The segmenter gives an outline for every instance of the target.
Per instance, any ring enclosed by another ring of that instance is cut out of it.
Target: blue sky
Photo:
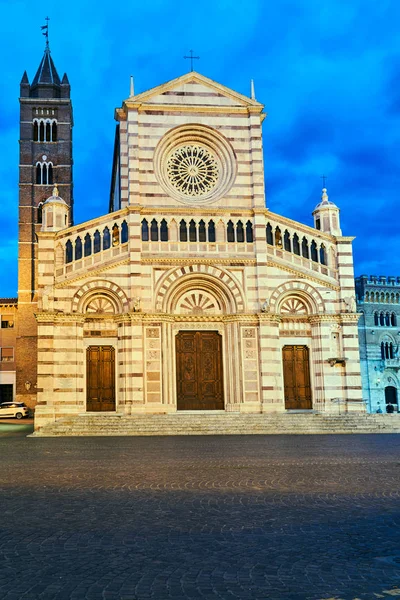
[[[268,116],[263,125],[267,204],[272,211],[312,225],[311,213],[321,196],[321,175],[326,173],[329,197],[340,207],[343,235],[354,235],[355,273],[400,275],[399,229],[400,157],[400,37],[398,33],[400,6],[398,0],[247,0],[213,0],[210,4],[165,0],[116,3],[84,0],[60,3],[38,2],[0,0],[2,53],[3,57],[0,102],[1,161],[0,166],[0,226],[1,296],[15,296],[17,289],[17,246],[19,83],[25,68],[31,82],[44,52],[44,39],[39,30],[47,14],[50,18],[50,48],[60,77],[66,70],[71,84],[74,113],[74,143],[75,223],[107,213],[115,122],[113,112],[129,94],[129,75],[134,74],[136,94],[187,72],[191,66],[183,58],[191,48],[202,58],[194,64],[197,71],[239,92],[250,94],[250,78],[255,80],[256,98],[264,104]]]

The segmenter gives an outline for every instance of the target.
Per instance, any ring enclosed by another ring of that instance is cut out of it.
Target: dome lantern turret
[[[334,203],[329,200],[326,187],[325,186],[322,190],[321,202],[318,203],[312,214],[314,218],[314,224],[315,228],[325,233],[337,236],[341,236],[342,234],[340,226],[339,208]]]

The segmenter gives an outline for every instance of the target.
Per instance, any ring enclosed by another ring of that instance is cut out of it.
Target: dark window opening
[[[123,244],[128,242],[128,226],[126,221],[124,220],[121,225],[121,243]]]
[[[247,221],[246,226],[246,242],[249,243],[253,243],[253,227],[251,221]]]
[[[266,227],[266,238],[267,244],[272,245],[273,245],[273,238],[272,227],[269,222]]]
[[[291,252],[291,243],[289,231],[285,230],[284,237],[284,247],[285,251]]]
[[[236,227],[236,239],[238,243],[243,243],[244,241],[244,230],[243,225],[241,221],[238,221]]]
[[[300,249],[299,238],[297,234],[295,233],[293,237],[293,253],[300,256]]]
[[[91,255],[92,251],[91,237],[90,234],[87,233],[84,239],[84,256],[86,257]]]
[[[315,262],[318,262],[318,252],[316,242],[313,240],[311,244],[311,260]]]
[[[103,231],[103,250],[106,250],[110,248],[111,244],[111,239],[110,232],[108,227],[104,227],[106,228]]]
[[[180,241],[183,242],[187,242],[187,227],[186,222],[185,220],[181,220],[180,223]]]
[[[168,228],[167,221],[164,219],[163,219],[160,224],[160,240],[163,242],[167,242],[168,240]]]
[[[93,241],[93,253],[97,253],[101,251],[101,238],[100,233],[97,229],[94,234]]]
[[[143,219],[142,222],[142,226],[141,235],[142,241],[148,242],[149,240],[149,232],[148,223],[146,219]]]
[[[303,236],[302,245],[302,256],[305,258],[309,258],[309,253],[308,242],[306,238],[304,237]]]
[[[196,225],[194,220],[191,220],[189,224],[189,241],[192,242],[196,242],[197,240],[197,236]]]
[[[68,240],[66,244],[65,250],[66,254],[66,263],[68,263],[72,262],[73,259],[72,254],[72,244],[70,240]]]
[[[82,242],[80,237],[78,237],[75,242],[75,260],[80,260],[82,257]]]
[[[206,229],[205,222],[202,220],[200,220],[199,225],[199,242],[206,242]]]
[[[215,225],[213,221],[211,220],[208,225],[208,241],[211,243],[215,243],[216,239]]]
[[[115,223],[112,229],[112,245],[113,247],[118,246],[120,241],[119,234],[119,228],[116,224]]]
[[[235,240],[234,226],[232,221],[230,220],[227,225],[227,242],[234,242]]]

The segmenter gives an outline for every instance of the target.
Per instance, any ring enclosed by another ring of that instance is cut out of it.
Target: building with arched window
[[[20,258],[21,290],[35,290],[24,305],[31,331],[30,364],[37,362],[29,375],[31,400],[37,402],[35,416],[36,430],[98,413],[130,419],[132,415],[221,412],[274,414],[363,412],[355,303],[351,237],[341,235],[339,210],[323,189],[307,225],[275,213],[266,208],[261,127],[265,117],[263,104],[194,72],[137,95],[132,91],[118,110],[109,211],[85,223],[72,224],[72,168],[70,138],[72,112],[66,75],[61,82],[48,52],[31,86],[25,74],[21,86],[23,133],[30,140],[29,171],[34,192],[29,215],[41,213],[29,242],[38,244],[28,271]],[[21,356],[28,357],[28,339]],[[21,227],[21,236],[27,236],[27,227]]]
[[[363,396],[369,412],[386,411],[389,405],[393,406],[394,413],[399,411],[400,379],[400,355],[399,351],[400,339],[400,277],[370,276],[363,275],[355,279],[358,312],[362,314],[359,321],[359,340]]]

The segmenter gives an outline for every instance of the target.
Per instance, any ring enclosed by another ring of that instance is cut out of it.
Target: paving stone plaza
[[[184,599],[359,600],[400,597],[399,491],[400,437],[395,435],[233,436],[66,438],[26,438],[26,428],[0,425],[1,472],[0,598],[6,600],[101,600]]]

